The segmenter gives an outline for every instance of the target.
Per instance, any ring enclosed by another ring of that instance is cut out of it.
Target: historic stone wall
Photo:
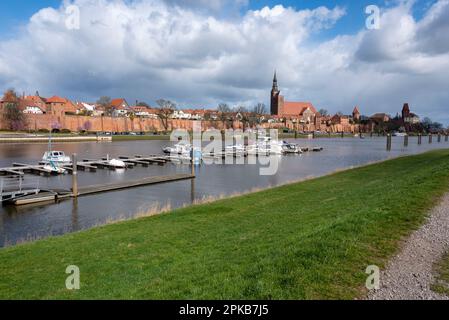
[[[93,132],[140,132],[165,131],[160,119],[136,118],[132,120],[125,117],[95,117],[68,115],[55,115],[47,114],[39,115],[31,114],[27,116],[27,129],[34,131],[41,129],[45,129],[49,130],[54,129],[67,129],[74,132],[83,130]],[[296,124],[289,121],[286,123],[265,123],[262,127],[269,128],[282,128],[286,127],[292,130],[305,131],[313,131],[317,130],[331,132],[359,132],[359,125],[334,125],[330,126],[309,124]],[[169,121],[169,130],[176,129],[181,129],[192,130],[193,125],[193,121],[189,120],[178,120],[174,119]],[[221,121],[202,121],[202,130],[210,128],[223,129],[225,127]],[[243,125],[240,121],[226,124],[226,128],[242,129]],[[0,129],[8,129],[2,118],[0,116]]]

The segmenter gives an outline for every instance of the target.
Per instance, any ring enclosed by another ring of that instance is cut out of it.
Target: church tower
[[[276,70],[274,74],[272,89],[271,92],[271,106],[270,104],[271,115],[279,115],[280,110],[279,109],[280,92],[278,87],[277,78]]]

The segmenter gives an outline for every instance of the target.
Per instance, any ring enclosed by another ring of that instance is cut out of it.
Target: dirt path
[[[433,265],[440,259],[445,252],[449,251],[449,192],[443,198],[441,203],[433,209],[429,218],[426,224],[412,234],[412,235],[405,243],[399,254],[392,259],[387,266],[387,269],[381,272],[380,283],[381,288],[377,291],[369,293],[368,299],[375,300],[449,300],[449,297],[432,292],[430,287],[434,280],[432,272]]]

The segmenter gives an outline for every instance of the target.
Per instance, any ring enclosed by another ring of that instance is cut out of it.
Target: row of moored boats
[[[321,151],[324,149],[320,147],[306,148],[302,148],[297,144],[284,141],[279,141],[271,139],[271,137],[265,137],[258,140],[256,143],[248,145],[239,144],[225,147],[221,152],[225,154],[242,155],[273,155],[296,154],[300,154],[306,151]],[[163,152],[167,154],[178,155],[190,155],[195,148],[191,144],[184,142],[180,142],[171,147],[167,147],[163,148]]]

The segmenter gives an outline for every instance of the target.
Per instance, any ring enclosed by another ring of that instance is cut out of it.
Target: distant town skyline
[[[94,102],[101,96],[123,97],[132,102],[139,100],[155,105],[155,100],[162,98],[173,100],[182,107],[213,108],[221,102],[251,106],[261,101],[269,107],[273,73],[276,69],[281,93],[293,101],[309,101],[318,109],[348,113],[357,105],[366,116],[381,111],[395,116],[405,102],[419,115],[449,125],[448,101],[449,65],[449,0],[427,1],[276,1],[219,0],[209,1],[146,0],[122,1],[77,0],[73,1],[41,1],[37,3],[6,0],[0,4],[2,15],[0,38],[0,88],[12,88],[32,95],[37,90],[44,96],[61,95],[70,99]],[[379,30],[367,30],[365,7],[372,4],[378,5],[381,13]],[[72,5],[79,9],[79,25],[74,25]]]

